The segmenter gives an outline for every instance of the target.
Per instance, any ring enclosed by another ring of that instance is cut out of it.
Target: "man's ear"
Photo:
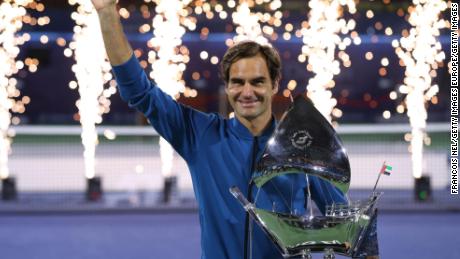
[[[279,81],[275,81],[273,84],[273,94],[276,94],[278,92],[279,86]]]
[[[227,95],[228,95],[228,85],[227,81],[224,85],[224,90]]]

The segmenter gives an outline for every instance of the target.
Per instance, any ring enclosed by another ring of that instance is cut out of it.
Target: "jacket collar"
[[[234,133],[239,137],[248,140],[252,140],[254,137],[247,127],[241,123],[236,117],[233,117],[230,121],[231,128]],[[268,126],[265,128],[260,136],[258,136],[260,140],[265,141],[272,135],[276,127],[277,122],[276,121],[274,116],[272,114],[272,118]]]

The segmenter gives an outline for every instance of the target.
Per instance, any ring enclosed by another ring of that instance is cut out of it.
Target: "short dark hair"
[[[253,57],[259,54],[265,59],[269,72],[272,83],[278,82],[281,77],[281,62],[279,54],[276,49],[270,46],[260,44],[253,41],[243,41],[229,48],[224,55],[220,65],[220,71],[222,79],[228,84],[229,78],[229,71],[232,64],[243,58]]]

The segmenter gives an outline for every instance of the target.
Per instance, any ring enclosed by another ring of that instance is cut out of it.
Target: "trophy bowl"
[[[278,248],[285,258],[311,258],[311,253],[323,253],[325,258],[334,258],[335,253],[354,258],[362,254],[363,242],[369,234],[369,228],[376,219],[376,205],[381,193],[373,191],[366,202],[352,202],[348,197],[351,173],[347,154],[341,140],[332,126],[314,106],[312,102],[304,95],[300,95],[295,98],[291,106],[283,116],[265,148],[262,156],[257,163],[250,182],[250,188],[257,187],[254,200],[252,196],[245,197],[237,187],[229,188],[232,194],[244,208],[249,215],[262,229]],[[274,188],[279,196],[283,196],[282,186],[291,183],[291,202],[281,197],[285,206],[280,210],[274,203],[271,209],[266,206],[259,206],[258,201],[259,193],[266,188]],[[338,202],[331,199],[320,208],[322,215],[314,215],[312,200],[321,195],[326,197],[344,197]],[[293,209],[293,198],[298,204],[300,199],[304,200],[305,207],[298,209]],[[321,190],[311,190],[312,186],[320,186]],[[302,191],[294,191],[294,186]]]

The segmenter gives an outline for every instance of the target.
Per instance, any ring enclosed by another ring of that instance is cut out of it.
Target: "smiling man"
[[[274,48],[249,41],[238,44],[230,48],[224,56],[221,65],[221,72],[229,102],[234,109],[235,117],[229,120],[216,114],[206,114],[178,103],[149,80],[135,56],[123,32],[116,6],[116,0],[91,0],[98,12],[106,49],[118,83],[120,95],[130,106],[142,112],[160,135],[169,142],[188,164],[199,209],[201,233],[202,258],[213,259],[239,259],[244,257],[245,245],[245,212],[238,202],[229,192],[230,187],[237,186],[244,194],[249,192],[248,186],[254,166],[276,126],[276,122],[272,114],[272,100],[278,89],[281,67],[280,57]],[[279,183],[275,183],[261,193],[258,198],[258,207],[271,209],[275,206],[278,211],[288,211],[294,209],[300,212],[304,211],[305,205],[302,199],[297,199],[303,192],[295,192],[280,179]],[[346,202],[341,192],[316,177],[311,183],[312,195],[319,209],[324,212],[325,206],[329,204]],[[252,258],[259,259],[282,258],[281,254],[263,232],[256,226],[253,231],[252,246]],[[287,204],[285,198],[302,202]]]
[[[275,50],[267,46],[262,46],[256,43],[248,41],[241,43],[234,47],[229,49],[225,55],[221,64],[221,75],[226,84],[225,90],[228,96],[228,100],[234,111],[236,118],[255,135],[259,135],[260,133],[272,119],[272,97],[277,93],[280,76],[280,69],[281,67],[279,55]]]

